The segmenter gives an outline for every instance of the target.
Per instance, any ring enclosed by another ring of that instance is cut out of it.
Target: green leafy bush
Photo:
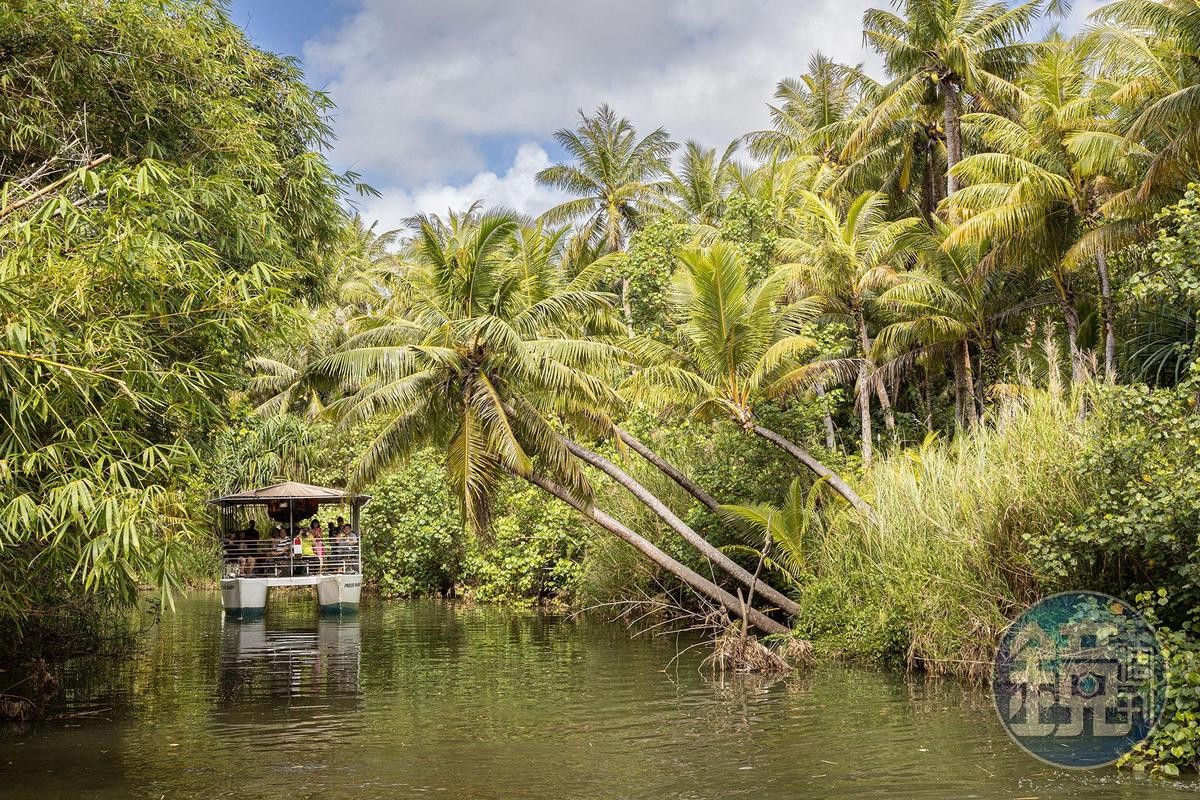
[[[362,519],[364,579],[385,597],[403,597],[452,593],[462,572],[467,543],[462,520],[445,484],[442,467],[434,452],[426,450],[415,455],[405,464],[365,490],[373,498],[364,510]]]
[[[1177,777],[1182,769],[1196,770],[1200,765],[1200,644],[1193,638],[1196,628],[1187,624],[1187,630],[1172,630],[1161,626],[1160,612],[1170,611],[1171,595],[1165,588],[1142,593],[1136,597],[1140,611],[1153,624],[1158,624],[1157,633],[1167,664],[1166,708],[1163,719],[1149,739],[1135,748],[1133,752],[1122,759],[1120,765],[1143,771]]]
[[[1097,388],[1096,407],[1088,423],[1088,435],[1080,440],[1072,469],[1079,484],[1088,488],[1087,504],[1077,515],[1040,534],[1033,532],[1029,538],[1031,559],[1047,578],[1046,588],[1092,588],[1128,596],[1140,591],[1162,587],[1173,597],[1172,607],[1161,612],[1165,622],[1174,628],[1195,621],[1200,604],[1200,552],[1196,549],[1200,530],[1200,419],[1195,410],[1196,378],[1172,389],[1151,389],[1140,385]]]
[[[591,527],[566,505],[549,499],[538,489],[509,484],[487,540],[476,538],[466,558],[465,577],[476,600],[488,601],[531,602],[548,599],[568,601],[577,593],[585,550],[593,537]]]

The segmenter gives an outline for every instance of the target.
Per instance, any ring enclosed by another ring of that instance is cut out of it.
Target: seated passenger
[[[342,524],[336,531],[335,543],[334,547],[339,559],[339,566],[343,572],[356,565],[356,557],[355,548],[357,541],[349,524]]]
[[[259,536],[255,520],[251,519],[247,528],[239,532],[239,574],[243,576],[249,576],[254,574]]]

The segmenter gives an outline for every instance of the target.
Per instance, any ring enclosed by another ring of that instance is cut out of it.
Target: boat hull
[[[268,590],[268,580],[259,578],[226,578],[221,580],[222,602],[226,615],[242,619],[255,619],[263,616],[267,602]]]
[[[357,574],[340,574],[323,576],[319,579],[316,586],[318,603],[321,614],[333,615],[357,612],[361,593],[362,576]]]

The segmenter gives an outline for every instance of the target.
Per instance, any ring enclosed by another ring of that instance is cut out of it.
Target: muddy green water
[[[622,626],[525,613],[431,603],[386,604],[365,608],[354,621],[320,621],[305,601],[276,602],[262,623],[224,621],[216,595],[188,598],[150,634],[139,657],[122,663],[83,661],[71,665],[54,719],[25,732],[0,732],[0,798],[408,798],[984,798],[1162,798],[1197,794],[1196,783],[1153,781],[1113,770],[1074,772],[1048,768],[1015,748],[1001,731],[986,696],[949,683],[909,682],[887,673],[830,666],[791,678],[715,677],[700,668],[702,651],[685,649],[695,641],[663,637],[631,639]]]

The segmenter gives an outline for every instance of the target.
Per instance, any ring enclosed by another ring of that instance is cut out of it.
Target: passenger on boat
[[[307,529],[301,528],[301,554],[307,573],[313,574],[313,567],[316,566],[316,573],[320,572],[324,562],[325,552],[325,544],[320,522],[315,518]]]
[[[237,547],[239,567],[239,574],[246,576],[253,575],[256,562],[255,554],[259,535],[255,520],[251,519],[247,528],[238,533],[238,543]]]
[[[336,552],[339,556],[339,563],[342,573],[355,566],[354,551],[357,540],[349,524],[342,524],[336,531],[336,535],[334,547]]]
[[[299,535],[301,565],[306,573],[310,571],[310,566],[316,559],[315,544],[309,528],[302,528]]]

